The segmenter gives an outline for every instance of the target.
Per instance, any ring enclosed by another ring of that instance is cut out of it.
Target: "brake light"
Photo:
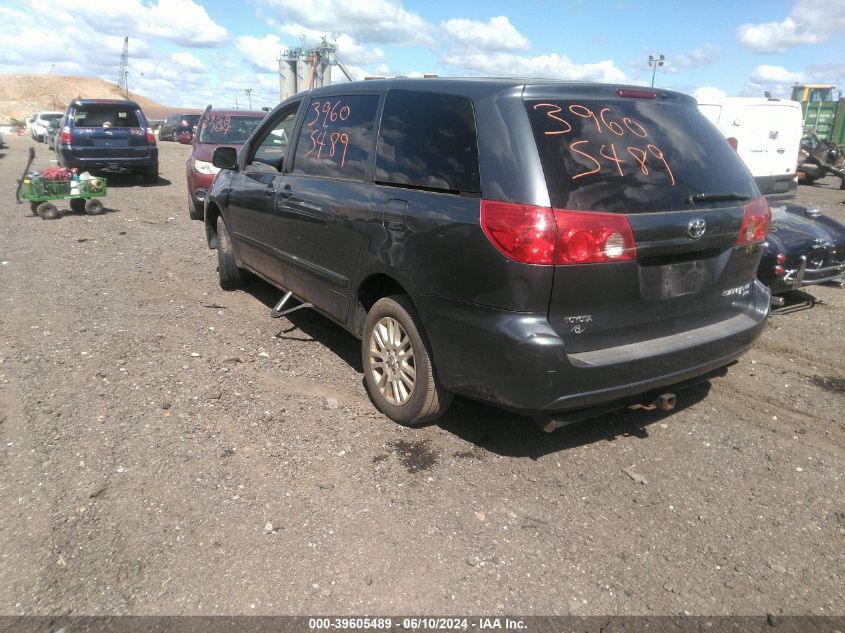
[[[617,96],[625,98],[657,99],[657,92],[651,90],[637,89],[618,89],[616,92]]]
[[[556,264],[583,264],[630,260],[636,258],[636,249],[630,224],[624,215],[594,212],[582,212],[519,204],[483,200],[481,206],[481,226],[488,238],[498,250],[511,259],[524,263],[545,265]]]
[[[552,210],[546,207],[482,200],[481,207],[481,226],[488,238],[498,250],[513,260],[530,264],[554,264],[557,238],[557,228]]]
[[[69,127],[65,127],[61,132],[60,137],[60,144],[65,145],[69,145],[71,142],[71,133]]]
[[[769,230],[771,222],[771,211],[765,197],[761,197],[743,207],[744,216],[743,221],[737,241],[737,245],[742,245],[751,244],[764,240]]]
[[[632,230],[626,216],[618,214],[593,212],[582,212],[554,209],[559,236],[559,243],[556,261],[560,264],[576,264],[610,262],[636,259],[636,249]]]
[[[146,130],[147,140],[149,144],[153,144],[153,146],[156,142],[155,136],[153,131],[149,126]]]
[[[739,140],[734,137],[727,137],[727,142],[734,151],[738,151],[738,141]]]

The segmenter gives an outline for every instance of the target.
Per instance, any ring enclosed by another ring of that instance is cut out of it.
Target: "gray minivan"
[[[285,291],[275,313],[282,315],[296,298],[360,338],[365,382],[374,405],[400,424],[420,424],[442,415],[456,393],[533,417],[548,429],[624,406],[674,406],[676,390],[721,372],[749,348],[761,332],[769,311],[769,292],[754,278],[770,221],[770,209],[745,166],[689,96],[665,90],[616,85],[524,80],[427,78],[367,81],[319,88],[285,100],[262,122],[241,150],[218,148],[212,161],[221,169],[206,200],[205,219],[209,248],[217,248],[220,285],[237,288],[247,270]]]

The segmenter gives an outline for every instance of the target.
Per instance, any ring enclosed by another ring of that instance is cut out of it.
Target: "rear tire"
[[[47,220],[51,220],[58,219],[61,215],[57,207],[53,203],[49,202],[42,202],[37,208],[37,213],[42,219]]]
[[[81,213],[85,212],[86,208],[86,200],[81,198],[72,198],[70,202],[69,206],[74,213]]]
[[[190,190],[188,192],[188,210],[190,219],[195,220],[204,220],[204,207],[198,207],[194,200]]]
[[[244,274],[237,265],[228,230],[222,217],[217,217],[217,246],[219,283],[221,288],[225,290],[233,290],[242,287],[244,282]]]
[[[89,215],[100,215],[104,213],[104,206],[100,200],[93,198],[85,200],[84,207],[85,212]]]
[[[379,410],[393,420],[405,426],[415,426],[433,421],[444,414],[452,402],[453,395],[440,384],[432,362],[430,349],[417,312],[406,295],[394,295],[380,299],[374,304],[367,315],[361,349],[366,387],[373,402]]]
[[[143,182],[146,184],[155,184],[158,180],[158,164],[143,174]]]
[[[38,215],[37,210],[38,212],[39,203],[34,201],[30,201],[30,205],[31,213],[34,215]]]

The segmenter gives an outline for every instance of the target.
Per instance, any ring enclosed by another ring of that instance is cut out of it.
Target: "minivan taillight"
[[[528,264],[554,264],[557,236],[557,228],[551,208],[521,204],[482,200],[481,205],[481,225],[484,232],[497,249],[511,259]]]
[[[60,137],[60,144],[65,145],[69,145],[71,142],[71,133],[69,127],[65,127],[61,132]]]
[[[624,215],[595,212],[583,212],[528,205],[483,200],[481,204],[481,226],[486,235],[498,250],[513,260],[530,264],[584,264],[630,260],[636,258],[636,249],[630,224]]]
[[[636,249],[632,230],[626,216],[618,214],[594,212],[583,212],[554,209],[559,236],[559,244],[557,258],[557,264],[576,264],[610,262],[636,259]]]
[[[764,240],[769,230],[771,222],[771,210],[765,197],[761,197],[743,207],[744,216],[743,221],[737,241],[737,245],[742,245],[751,244]]]
[[[156,141],[154,133],[152,129],[148,127],[146,130],[147,140],[149,144],[153,145],[157,142]]]

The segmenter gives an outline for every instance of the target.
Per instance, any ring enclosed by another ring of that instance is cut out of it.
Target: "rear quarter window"
[[[471,99],[460,96],[393,89],[387,93],[381,122],[377,152],[375,179],[376,183],[452,193],[480,194],[480,186],[476,123]]]
[[[304,122],[300,131],[292,170],[293,174],[327,177],[351,180],[364,180],[373,144],[375,121],[379,100],[378,95],[347,95],[316,98],[309,102]]]
[[[557,208],[625,213],[658,212],[691,208],[689,198],[696,193],[733,193],[753,199],[760,195],[745,166],[718,131],[691,104],[662,102],[648,99],[609,99],[605,101],[590,98],[583,100],[526,100],[525,105],[540,156],[552,205]]]

